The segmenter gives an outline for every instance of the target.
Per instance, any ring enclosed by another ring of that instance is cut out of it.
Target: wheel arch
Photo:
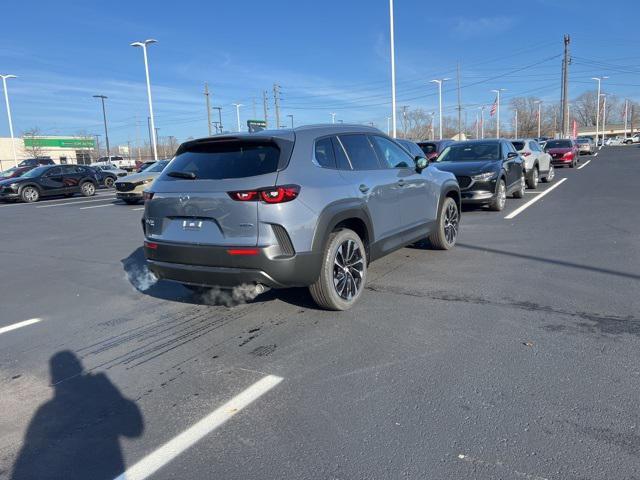
[[[349,201],[345,202],[336,202],[326,207],[319,215],[312,242],[312,250],[315,252],[323,252],[330,234],[338,228],[342,227],[349,228],[356,232],[361,238],[365,246],[367,253],[367,257],[369,260],[370,246],[374,240],[374,231],[372,222],[370,216],[363,205],[354,202]]]

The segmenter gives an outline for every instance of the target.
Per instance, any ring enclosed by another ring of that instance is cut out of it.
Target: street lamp
[[[602,145],[604,146],[605,142],[605,138],[606,132],[605,134],[606,124],[606,101],[607,97],[606,94],[600,94],[601,97],[603,97],[603,109],[602,130]]]
[[[244,105],[242,104],[232,103],[232,105],[236,107],[237,121],[237,131],[239,132],[241,131],[240,114],[240,107]]]
[[[0,78],[2,78],[3,87],[8,118],[11,139],[12,147],[12,151],[14,159],[15,167],[18,167],[17,156],[15,146],[14,132],[13,131],[12,119],[9,100],[6,80],[12,78],[18,78],[14,75],[9,74],[5,75],[0,75]]]
[[[597,91],[597,97],[596,127],[596,146],[598,145],[599,127],[600,106],[601,86],[601,81],[610,77],[606,76],[603,76],[601,77],[593,77],[590,79],[597,81],[598,86]],[[603,138],[603,144],[604,142],[604,136]]]
[[[102,95],[95,95],[92,97],[101,99],[102,104],[103,118],[104,123],[105,135],[106,147],[107,157],[110,157],[110,147],[107,127],[107,123],[105,105],[105,100],[109,97]]]
[[[291,120],[291,127],[293,130],[294,126],[294,115],[292,114],[288,114],[287,117],[289,117]]]
[[[493,92],[497,94],[496,103],[497,108],[496,110],[497,116],[496,121],[497,119],[496,128],[496,138],[500,138],[500,98],[501,92],[507,90],[502,88],[500,89],[494,89],[490,91]]]
[[[541,136],[541,104],[544,103],[540,100],[534,101],[535,102],[533,103],[538,105],[538,115],[537,122],[538,136],[538,140]]]
[[[142,47],[143,51],[145,68],[147,88],[148,99],[150,118],[151,126],[151,130],[155,132],[155,125],[152,102],[151,90],[149,72],[147,52],[147,45],[157,43],[157,40],[153,39],[148,39],[141,42],[134,42],[129,45],[136,47]],[[157,146],[157,142],[154,135],[152,136],[154,159],[158,160]]]
[[[394,33],[394,11],[393,0],[389,0],[390,22],[390,46],[391,68],[391,78],[392,100],[392,120],[393,138],[396,138],[397,130],[396,105],[396,89],[395,66],[395,49],[394,42],[395,44]]]
[[[443,110],[442,101],[442,85],[444,81],[450,80],[448,77],[443,79],[435,79],[430,81],[430,83],[435,83],[438,85],[439,107],[439,140],[442,140],[443,134],[443,127],[442,108]]]

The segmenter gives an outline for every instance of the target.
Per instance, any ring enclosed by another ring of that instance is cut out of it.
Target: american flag
[[[496,114],[497,108],[497,96],[491,108],[490,112],[490,116],[494,116]]]

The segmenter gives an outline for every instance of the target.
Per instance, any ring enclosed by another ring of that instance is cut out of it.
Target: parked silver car
[[[518,139],[510,141],[523,159],[525,166],[525,172],[527,187],[532,189],[536,189],[540,180],[547,182],[551,182],[555,176],[554,168],[551,162],[551,155],[543,151],[543,150],[535,139]]]
[[[301,127],[294,129],[209,137],[182,143],[170,164],[145,193],[146,202],[143,223],[146,255],[150,269],[160,278],[173,280],[192,287],[231,286],[249,284],[276,288],[307,286],[318,305],[328,309],[343,310],[351,307],[363,293],[369,263],[401,247],[427,238],[436,249],[450,249],[456,244],[460,217],[460,192],[455,176],[430,165],[424,157],[415,157],[377,129],[362,126],[323,125]]]
[[[595,149],[595,145],[594,141],[590,138],[582,137],[577,137],[576,141],[578,145],[578,149],[580,154],[588,154],[590,155],[594,153]]]

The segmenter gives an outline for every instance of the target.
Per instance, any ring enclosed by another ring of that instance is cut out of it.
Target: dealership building
[[[95,139],[91,137],[67,136],[38,136],[34,137],[15,138],[15,145],[16,155],[19,162],[24,159],[36,157],[50,157],[55,163],[64,164],[87,164],[91,162],[91,153],[95,148]],[[11,138],[6,138],[0,137],[0,163],[1,171],[14,166],[14,161]]]

